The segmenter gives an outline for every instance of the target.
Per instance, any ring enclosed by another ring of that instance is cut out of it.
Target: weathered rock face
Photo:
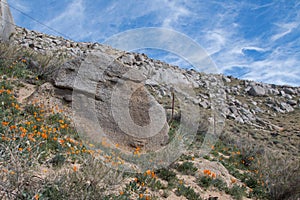
[[[12,16],[8,5],[6,0],[0,0],[0,41],[2,41],[6,42],[10,40],[10,38],[15,31],[15,26],[14,21]]]
[[[104,132],[114,143],[136,148],[141,147],[146,150],[155,150],[168,143],[168,135],[169,127],[166,118],[160,123],[164,124],[153,137],[147,134],[141,135],[145,132],[137,130],[134,134],[134,124],[141,128],[148,126],[155,121],[149,112],[154,106],[159,106],[163,109],[153,98],[148,98],[151,96],[143,86],[139,84],[143,79],[125,76],[128,71],[135,68],[126,66],[114,59],[110,55],[98,52],[94,54],[67,62],[57,71],[53,77],[53,81],[55,86],[62,89],[77,90],[73,94],[77,100],[76,96],[84,95],[83,99],[88,99],[94,102],[95,108],[95,112],[87,108],[81,108],[82,104],[79,100],[73,104],[73,110],[80,114],[82,109],[82,115],[78,121],[80,124],[82,118],[88,118],[94,115],[97,117],[96,123],[98,123]],[[120,119],[129,123],[127,124],[128,130],[118,123],[116,114],[123,119]],[[117,86],[122,89],[117,95],[115,99],[113,93]],[[128,107],[129,110],[128,117],[122,108]],[[129,100],[128,106],[119,104],[125,101]],[[93,119],[88,119],[89,123],[94,124]],[[113,107],[117,108],[116,113],[113,112]],[[70,102],[70,98],[64,96],[64,99],[68,98]],[[159,116],[157,112],[154,117]],[[132,125],[130,125],[129,121],[132,121]],[[153,132],[154,130],[156,126],[153,126]],[[151,132],[151,126],[148,130]],[[156,120],[161,120],[162,117]]]

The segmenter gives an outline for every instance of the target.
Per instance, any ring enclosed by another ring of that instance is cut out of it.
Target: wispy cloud
[[[292,32],[293,30],[294,29],[298,27],[299,26],[299,22],[290,22],[292,23],[276,24],[281,30],[280,32],[272,36],[271,39],[273,41],[275,41],[279,39]]]
[[[178,23],[179,18],[184,16],[188,16],[190,13],[190,11],[183,6],[181,6],[178,2],[174,1],[163,0],[165,1],[160,1],[162,2],[166,5],[168,12],[168,16],[163,20],[162,27],[169,28],[171,28],[172,27],[174,23]]]
[[[83,0],[74,0],[67,4],[65,9],[57,16],[56,16],[52,19],[50,21],[46,22],[47,25],[56,29],[63,33],[65,33],[72,38],[76,40],[80,40],[82,35],[83,34],[80,33],[85,32],[84,23],[86,16],[85,10],[85,6]]]
[[[32,8],[29,6],[27,1],[21,0],[8,0],[8,2],[7,0],[8,4],[13,5],[12,12],[14,12],[16,14],[19,12],[14,10],[14,7],[15,8],[22,11],[26,13],[31,11]]]
[[[157,0],[150,1],[122,0],[109,1],[103,0],[96,1],[72,0],[66,0],[55,3],[46,0],[41,3],[37,0],[26,1],[22,0],[7,0],[12,4],[35,15],[39,20],[78,41],[96,41],[101,42],[113,35],[126,30],[144,27],[165,27],[185,34],[200,44],[212,58],[218,67],[220,72],[225,73],[237,69],[245,69],[239,77],[272,83],[283,83],[293,85],[300,85],[300,37],[300,4],[296,1],[275,1],[266,4],[249,1],[233,1],[229,2],[215,1],[195,1],[185,0],[179,1]],[[163,54],[161,59],[186,67],[186,62],[174,55],[167,55]],[[41,31],[47,31],[42,25],[28,23],[31,28]],[[41,6],[46,3],[48,8],[42,9],[37,8],[37,5]],[[47,9],[51,9],[56,12],[45,13]],[[18,16],[18,22],[26,22]],[[155,58],[161,58],[156,53]]]

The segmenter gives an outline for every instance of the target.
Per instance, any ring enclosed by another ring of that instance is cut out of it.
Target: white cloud
[[[65,10],[55,17],[46,23],[46,25],[55,29],[65,34],[65,35],[69,35],[72,39],[76,40],[80,40],[82,37],[82,33],[86,33],[86,31],[84,27],[84,21],[86,17],[84,1],[82,0],[73,0],[73,1],[69,3],[66,6]],[[45,27],[39,27],[39,29],[44,29],[45,31]]]
[[[245,46],[247,47],[243,47],[242,50],[254,50],[260,52],[262,52],[267,51],[263,48],[252,46]]]
[[[165,27],[186,34],[200,44],[209,54],[222,72],[232,69],[237,66],[251,70],[241,78],[278,83],[296,84],[300,85],[300,65],[299,48],[300,44],[299,33],[300,16],[299,9],[299,2],[293,2],[289,3],[278,1],[267,4],[261,4],[252,1],[232,2],[210,1],[193,1],[187,0],[179,1],[157,0],[152,1],[120,0],[110,1],[100,0],[93,3],[82,0],[69,0],[63,10],[59,10],[57,16],[47,19],[51,13],[47,13],[40,21],[79,41],[96,41],[100,42],[115,34],[132,28],[151,27]],[[7,0],[16,6],[24,6],[24,9],[32,9],[38,13],[39,9],[33,7],[38,0],[31,0],[30,7],[28,1],[22,0]],[[166,60],[172,60],[178,64],[184,63],[177,60],[172,56],[167,56]],[[39,25],[32,28],[42,31],[47,29]],[[245,53],[245,50],[254,50],[254,55]],[[256,55],[262,55],[259,59],[255,59]]]
[[[278,33],[272,36],[271,39],[273,41],[275,41],[279,39],[292,32],[293,30],[294,29],[298,27],[299,26],[299,22],[293,22],[289,23],[284,23],[274,24],[277,25],[280,29],[281,31]]]
[[[186,8],[182,6],[177,3],[175,2],[177,1],[172,1],[165,0],[160,2],[160,3],[164,3],[166,5],[168,12],[168,16],[163,20],[162,27],[169,28],[171,28],[174,23],[178,23],[177,22],[180,17],[187,16],[190,14],[190,11],[186,9]]]
[[[253,10],[261,9],[262,8],[266,8],[271,6],[274,5],[274,2],[272,2],[267,4],[261,5],[254,5],[252,9]]]

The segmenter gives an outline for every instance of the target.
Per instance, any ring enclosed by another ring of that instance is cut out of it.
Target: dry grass
[[[18,61],[26,60],[28,63],[27,68],[32,71],[39,76],[46,78],[52,74],[57,67],[66,61],[67,57],[63,57],[55,54],[42,54],[33,50],[32,49],[18,46],[14,46],[4,43],[0,43],[0,60],[5,60],[6,64],[4,65],[9,66]]]
[[[287,155],[282,155],[275,151],[267,151],[263,156],[259,166],[264,176],[265,181],[267,185],[268,190],[272,199],[276,200],[289,199],[300,199],[300,161],[299,157],[297,158],[291,157]]]

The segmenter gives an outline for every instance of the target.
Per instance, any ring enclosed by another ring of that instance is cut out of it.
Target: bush
[[[292,157],[286,156],[280,156],[280,154],[276,152],[266,152],[259,165],[262,172],[264,178],[264,182],[267,186],[271,199],[277,200],[284,199],[295,199],[300,198],[300,158],[289,159]]]

